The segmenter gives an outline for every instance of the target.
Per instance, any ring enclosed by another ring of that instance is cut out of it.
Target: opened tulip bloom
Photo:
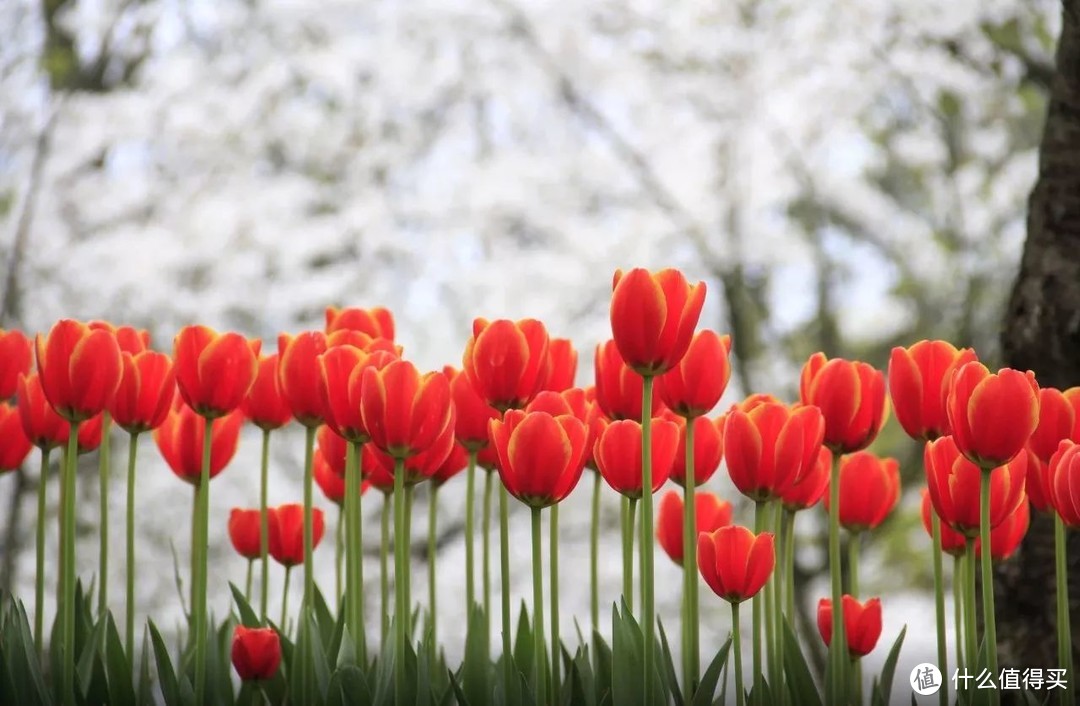
[[[867,447],[876,437],[885,419],[887,410],[884,378],[881,372],[866,363],[835,358],[829,361],[823,353],[814,353],[803,367],[800,380],[800,398],[803,404],[816,406],[821,410],[825,424],[824,443],[835,454],[851,453]]]
[[[30,341],[20,330],[5,330],[0,327],[0,401],[9,399],[16,394],[19,378],[29,373],[33,360],[33,349]]]
[[[971,362],[958,369],[954,376],[947,402],[947,409],[955,445],[967,458],[980,467],[987,470],[999,467],[1013,460],[1022,450],[1039,424],[1039,389],[1033,374],[1005,368],[993,375],[982,363]]]
[[[70,422],[80,422],[101,413],[113,400],[121,379],[121,355],[116,339],[108,331],[90,329],[87,325],[65,318],[54,325],[47,337],[38,336],[36,344],[38,372],[46,398],[57,413]]]
[[[553,338],[549,340],[548,353],[548,368],[543,385],[543,389],[556,392],[560,392],[574,387],[578,361],[577,352],[569,339],[561,338]]]
[[[667,372],[682,359],[690,345],[704,301],[706,289],[703,281],[691,286],[682,273],[674,269],[665,269],[654,273],[642,268],[635,268],[628,272],[616,271],[613,280],[613,291],[610,314],[613,336],[622,357],[630,367],[643,376],[652,376]]]
[[[570,415],[553,416],[545,412],[526,412],[512,409],[501,420],[491,420],[490,425],[491,440],[499,456],[499,472],[505,486],[512,495],[531,507],[546,507],[561,501],[573,490],[583,471],[586,449],[587,429],[581,421]]]
[[[672,561],[681,566],[684,559],[684,539],[683,522],[684,504],[680,492],[668,491],[663,496],[659,504],[657,519],[656,535],[658,543]],[[731,504],[708,492],[698,492],[695,497],[697,533],[709,533],[731,524],[733,512]]]
[[[814,406],[790,407],[779,403],[763,402],[745,412],[737,408],[729,411],[724,427],[724,455],[732,481],[741,492],[756,501],[767,501],[779,497],[817,464],[824,432],[824,424],[821,412]]]
[[[524,319],[516,322],[504,319],[494,321],[478,318],[473,322],[473,335],[467,344],[463,357],[463,368],[478,395],[493,407],[502,411],[523,407],[539,392],[544,389],[549,369],[549,336],[543,324],[535,319]]]
[[[258,369],[257,352],[249,341],[239,334],[232,332],[221,334],[206,326],[186,326],[175,336],[173,358],[178,389],[185,402],[200,415],[210,419],[226,415],[240,407],[254,382]]]
[[[376,307],[368,309],[355,307],[341,308],[330,306],[325,309],[325,333],[331,334],[341,330],[349,330],[361,332],[374,339],[385,339],[393,342],[395,336],[395,325],[392,313],[384,307]]]
[[[900,497],[900,481],[899,464],[896,459],[879,457],[867,451],[861,451],[843,457],[840,467],[839,512],[841,527],[856,533],[874,529],[880,525],[896,505]],[[824,507],[828,510],[830,503],[826,494]]]
[[[595,388],[596,400],[604,414],[611,420],[627,419],[640,421],[642,416],[643,398],[643,378],[625,363],[614,340],[610,340],[597,346],[594,358]],[[663,407],[660,397],[656,394],[651,401],[651,410],[654,417],[659,415]]]
[[[857,659],[870,653],[877,644],[882,628],[882,610],[880,600],[876,598],[867,599],[864,604],[846,593],[842,600],[842,614],[848,652],[851,659]],[[826,646],[831,645],[831,629],[833,617],[832,602],[824,598],[819,601],[817,619],[819,631]]]
[[[958,349],[950,343],[942,340],[922,340],[908,347],[894,347],[891,353],[888,370],[888,383],[891,400],[897,419],[908,435],[917,440],[932,441],[951,432],[946,411],[946,400],[953,373],[965,364],[976,360],[975,352],[971,348]]]
[[[235,628],[231,651],[232,663],[239,677],[244,681],[259,680],[268,680],[274,677],[278,671],[282,656],[279,636],[273,628],[249,628],[239,625]]]
[[[729,358],[731,340],[729,336],[721,336],[710,330],[702,330],[695,334],[686,353],[676,365],[657,379],[657,391],[659,399],[677,415],[688,418],[697,417],[708,413],[716,406],[726,389],[731,373]]]

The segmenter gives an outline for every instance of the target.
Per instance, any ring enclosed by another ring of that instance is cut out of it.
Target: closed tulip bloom
[[[643,497],[642,454],[642,425],[634,420],[621,420],[612,423],[605,428],[595,443],[594,455],[599,471],[609,486],[626,497],[637,499]],[[651,492],[655,493],[670,477],[678,444],[678,426],[668,419],[654,418],[652,422],[652,487]]]
[[[1002,523],[992,531],[990,536],[991,554],[993,561],[1004,561],[1010,558],[1020,546],[1030,526],[1030,505],[1026,502],[1020,504]],[[976,557],[981,557],[981,541],[976,539],[975,548]]]
[[[1063,394],[1074,410],[1075,423],[1073,431],[1069,438],[1074,441],[1080,443],[1080,386],[1075,386],[1065,390]]]
[[[384,307],[376,307],[368,309],[355,307],[343,308],[328,306],[325,315],[326,324],[325,331],[329,335],[340,330],[351,330],[363,333],[374,339],[385,339],[393,342],[395,335],[395,325],[392,313]]]
[[[100,413],[110,404],[120,383],[121,373],[120,349],[113,335],[103,330],[93,330],[83,323],[65,318],[54,325],[47,337],[37,336],[36,345],[38,372],[46,398],[54,410],[67,421],[83,421]]]
[[[304,560],[304,544],[303,540],[304,522],[304,505],[299,503],[282,504],[269,510],[269,554],[279,563],[286,567],[290,567],[302,564]],[[324,534],[325,528],[324,512],[319,508],[313,508],[313,533],[312,538],[313,548],[318,546]]]
[[[177,386],[185,402],[197,413],[207,418],[214,418],[226,415],[240,407],[255,380],[258,368],[258,344],[250,342],[239,334],[232,332],[221,334],[206,326],[186,326],[175,336],[173,357]]]
[[[273,628],[249,628],[239,625],[235,628],[231,652],[231,657],[234,668],[243,681],[260,680],[269,680],[275,676],[279,668],[281,660],[281,648],[279,636]]]
[[[834,453],[846,454],[866,448],[876,437],[885,420],[887,411],[884,378],[881,372],[866,363],[841,359],[828,360],[823,353],[814,353],[803,367],[800,380],[800,398],[803,404],[816,406],[821,410],[825,423],[824,443]]]
[[[731,373],[729,358],[731,343],[730,336],[721,336],[710,330],[703,330],[695,334],[686,353],[678,364],[657,379],[657,393],[664,404],[676,414],[683,417],[697,417],[708,413],[716,406],[726,389]]]
[[[684,516],[684,504],[680,493],[676,491],[668,491],[663,495],[658,508],[656,531],[657,540],[661,547],[676,564],[682,566],[684,557],[683,536]],[[695,497],[695,520],[697,533],[710,533],[720,528],[731,524],[733,513],[731,504],[708,492],[696,492]]]
[[[1058,450],[1051,459],[1049,466],[1049,484],[1051,504],[1066,526],[1075,528],[1080,526],[1080,445],[1070,441],[1062,441]]]
[[[1053,509],[1051,502],[1051,492],[1049,486],[1049,464],[1043,462],[1028,448],[1025,452],[1027,456],[1027,468],[1025,486],[1025,491],[1032,505],[1037,512],[1042,512]]]
[[[672,481],[685,488],[686,476],[686,433],[688,424],[694,424],[694,473],[695,485],[699,487],[710,479],[718,469],[723,456],[723,431],[725,424],[725,418],[711,419],[701,416],[687,420],[672,414],[672,419],[678,426],[679,432],[678,443],[670,477]]]
[[[242,405],[245,416],[258,427],[265,431],[271,431],[282,427],[292,420],[292,411],[281,394],[278,375],[279,354],[259,355],[257,362],[257,375]]]
[[[882,628],[882,612],[880,599],[872,598],[863,603],[845,593],[842,599],[842,608],[847,648],[851,658],[856,659],[870,653],[877,644]],[[819,631],[826,646],[830,645],[832,637],[832,601],[823,597],[819,602],[817,620]]]
[[[1057,450],[1061,440],[1071,438],[1076,422],[1076,410],[1062,392],[1054,388],[1045,387],[1038,390],[1039,409],[1037,426],[1027,442],[1028,447],[1042,463],[1046,464]]]
[[[553,338],[549,340],[548,353],[548,368],[542,389],[559,392],[572,388],[575,382],[578,360],[578,355],[570,339],[558,338]]]
[[[453,405],[457,413],[455,427],[457,440],[468,450],[478,451],[489,444],[488,430],[489,420],[502,418],[500,412],[486,402],[476,391],[468,376],[452,366],[446,365],[442,371],[450,383],[450,392]]]
[[[294,418],[305,427],[317,427],[325,421],[325,411],[320,382],[320,367],[318,359],[328,348],[326,335],[319,331],[307,331],[294,336],[282,333],[278,338],[278,348],[279,362],[278,366],[279,388],[286,403],[292,411]]]
[[[623,358],[629,366],[641,375],[658,375],[666,372],[678,364],[689,348],[705,298],[706,288],[704,281],[691,286],[680,271],[666,268],[654,274],[643,268],[635,268],[624,274],[620,269],[615,272],[610,313],[613,337]]]
[[[317,434],[317,447],[314,454],[314,475],[317,482],[319,477],[319,463],[324,464],[341,483],[341,495],[343,499],[345,467],[348,442],[328,427],[319,427]],[[361,495],[366,491],[369,485],[373,485],[383,492],[393,491],[393,475],[383,471],[376,459],[377,452],[371,444],[364,444],[361,449],[360,463],[361,479]],[[325,485],[322,490],[330,497]]]
[[[569,414],[575,417],[585,425],[587,433],[586,440],[586,464],[592,459],[592,448],[603,427],[598,421],[594,403],[588,401],[585,391],[579,388],[569,388],[560,392],[550,391],[543,391],[525,408],[526,412],[542,411],[557,417],[561,415]]]
[[[454,477],[460,474],[466,468],[468,461],[468,453],[464,447],[459,443],[455,442],[446,458],[431,477],[432,482],[437,486],[441,486]]]
[[[839,514],[841,526],[852,532],[860,532],[874,529],[880,525],[896,505],[900,497],[900,477],[898,460],[891,458],[881,458],[867,451],[861,451],[843,457],[841,461],[839,496],[840,501]],[[827,512],[830,505],[828,492],[824,498],[824,506]]]
[[[176,389],[173,365],[168,355],[150,350],[145,350],[134,355],[126,351],[122,353],[122,376],[120,385],[109,410],[117,425],[132,434],[144,432],[156,428],[162,424],[169,413]]]
[[[436,442],[448,425],[454,425],[448,380],[441,372],[431,372],[422,376],[411,362],[396,359],[381,369],[366,367],[363,374],[360,399],[363,420],[372,442],[380,450],[396,458],[406,458],[424,451]]]
[[[1008,463],[1020,453],[1039,424],[1039,389],[1033,373],[1023,373],[1006,367],[994,375],[981,363],[971,362],[958,369],[954,376],[947,402],[948,414],[956,446],[972,462],[984,469],[992,469]]]
[[[478,317],[473,323],[473,336],[468,343],[463,358],[463,368],[480,397],[499,410],[524,407],[545,386],[549,365],[549,337],[544,325],[535,319],[525,319],[516,322],[504,319],[491,322]]]
[[[342,458],[342,473],[337,472],[326,458],[321,448],[317,448],[314,452],[313,459],[313,474],[314,480],[328,500],[339,506],[343,505],[345,494],[345,482],[343,472],[344,461]],[[360,484],[360,493],[361,497],[371,485],[365,481]]]
[[[697,546],[699,571],[707,584],[719,597],[731,603],[738,603],[751,598],[759,592],[767,581],[775,566],[775,551],[774,534],[767,532],[756,535],[746,527],[732,525],[722,527],[710,533],[699,533]]]
[[[231,543],[239,555],[250,560],[259,558],[261,554],[261,513],[259,509],[249,509],[233,508],[230,512],[227,529]]]
[[[346,440],[356,443],[364,443],[370,439],[362,417],[360,398],[363,372],[366,367],[382,368],[397,359],[396,355],[383,350],[369,353],[351,346],[334,346],[318,356],[319,378],[318,383],[327,425]]]
[[[102,442],[103,436],[103,424],[104,420],[103,413],[99,414],[81,423],[79,427],[77,441],[77,454],[82,455],[93,452],[99,448]]]
[[[781,502],[786,510],[796,512],[809,508],[817,504],[823,497],[828,488],[833,457],[828,448],[821,446],[817,459],[809,471],[805,472],[796,482],[790,485],[780,493]]]
[[[0,472],[11,471],[20,467],[33,448],[31,441],[24,432],[18,409],[6,402],[0,401]]]
[[[612,339],[598,346],[594,358],[596,400],[604,414],[611,420],[631,419],[640,420],[642,416],[643,394],[643,378],[629,367],[623,360],[617,346]],[[654,395],[652,402],[652,416],[658,416],[663,406],[659,395]]]
[[[70,429],[69,424],[52,409],[45,397],[38,374],[35,372],[28,375],[20,376],[17,389],[18,409],[23,432],[33,445],[44,451],[59,447],[66,443]]]
[[[0,327],[0,400],[7,400],[16,395],[19,377],[29,373],[33,360],[33,353],[30,341],[20,330],[5,330]]]
[[[489,424],[491,443],[498,455],[498,470],[508,492],[530,507],[541,508],[556,504],[565,498],[575,487],[583,471],[586,452],[587,431],[584,424],[572,415],[553,416],[545,412],[525,412],[518,409],[507,412],[502,420],[492,420]]]
[[[962,366],[977,359],[974,351],[970,348],[958,349],[948,342],[941,340],[922,340],[907,348],[893,347],[888,368],[888,380],[889,392],[897,419],[908,435],[917,440],[930,441],[951,433],[945,406],[950,381],[954,372]]]
[[[456,443],[454,432],[453,410],[451,406],[451,419],[433,443],[422,450],[407,457],[403,460],[405,473],[404,482],[406,486],[412,486],[432,478],[440,471],[452,453]],[[372,457],[379,466],[393,479],[394,467],[394,457],[374,446],[372,453]]]
[[[743,494],[756,501],[764,501],[779,497],[793,484],[812,469],[818,459],[824,427],[822,414],[817,407],[807,406],[792,408],[782,404],[763,402],[746,413],[737,408],[728,413],[724,429],[724,455],[732,481]]]
[[[93,330],[105,330],[114,336],[122,353],[127,352],[134,356],[150,348],[150,333],[144,329],[137,329],[128,325],[116,326],[109,322],[101,320],[93,320],[86,325]]]
[[[954,530],[942,519],[939,523],[942,551],[956,557],[962,557],[966,550],[966,544],[967,538],[962,534]],[[932,538],[932,515],[935,511],[928,490],[924,488],[921,493],[921,517],[923,526],[928,536]],[[975,537],[975,543],[979,544],[979,539]],[[993,545],[993,531],[990,539]]]
[[[961,454],[952,436],[947,436],[926,444],[924,452],[924,463],[930,496],[935,509],[942,520],[954,529],[968,537],[978,537],[980,524],[980,485],[981,469]],[[990,507],[989,522],[991,530],[1001,524],[1026,497],[1024,490],[1028,454],[1021,454],[989,476],[990,488]]]
[[[202,451],[207,420],[179,399],[164,422],[154,432],[154,439],[162,456],[176,475],[183,480],[194,485],[200,482],[202,463]],[[235,454],[244,418],[241,411],[237,410],[214,422],[212,427],[209,477],[213,478],[227,466]]]

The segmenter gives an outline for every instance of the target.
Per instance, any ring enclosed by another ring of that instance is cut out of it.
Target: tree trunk
[[[1045,127],[1039,154],[1039,176],[1030,197],[1026,241],[1021,266],[1006,313],[1001,340],[1006,365],[1035,372],[1041,385],[1063,389],[1080,384],[1080,0],[1063,0],[1063,20]],[[1055,605],[1053,521],[1043,513],[1034,519],[1018,556],[997,571],[999,636],[1002,666],[1025,667],[1053,667],[1056,661]],[[1069,532],[1070,609],[1073,626],[1077,626],[1080,589],[1080,533]],[[1080,642],[1074,639],[1073,665]]]

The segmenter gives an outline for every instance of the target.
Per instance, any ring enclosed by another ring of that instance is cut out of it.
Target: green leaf
[[[597,702],[602,704],[606,698],[610,700],[612,692],[613,658],[611,649],[598,631],[593,632],[593,645],[595,653],[595,665],[594,672],[595,676],[596,698]]]
[[[577,705],[590,706],[596,706],[596,686],[587,646],[581,646],[570,663],[567,683],[564,684],[564,702]]]
[[[132,668],[127,657],[111,612],[106,612],[105,623],[106,623],[105,644],[107,674],[112,702],[118,706],[136,703]]]
[[[470,612],[466,635],[464,660],[461,667],[461,681],[460,688],[469,703],[480,704],[489,703],[492,698],[492,676],[490,656],[490,638],[487,619],[481,605],[473,605]]]
[[[4,623],[0,628],[2,649],[5,654],[0,660],[5,663],[17,698],[16,703],[35,706],[53,703],[41,672],[28,619],[23,604],[12,600],[10,604],[10,609],[5,611]]]
[[[797,703],[809,706],[822,706],[821,698],[810,669],[804,656],[799,642],[787,620],[783,618],[782,623],[784,646],[784,671],[792,698]]]
[[[644,666],[643,637],[639,628],[624,602],[622,611],[616,610],[613,614],[612,634],[613,638],[612,649],[613,660],[612,671],[612,702],[621,706],[643,706],[646,702],[641,686]]]
[[[159,683],[161,687],[162,696],[167,706],[182,706],[181,694],[178,679],[164,642],[161,637],[160,633],[152,620],[148,620],[148,627],[154,651]]]
[[[336,622],[322,594],[317,585],[314,587],[313,604],[313,615],[315,622],[316,630],[313,634],[318,636],[319,640],[322,644],[324,652],[327,652],[331,641],[332,640]],[[343,615],[345,611],[341,611]]]
[[[246,599],[243,592],[230,581],[229,586],[236,606],[240,624],[248,628],[255,628],[263,626],[261,621]]]
[[[729,637],[721,647],[705,671],[691,701],[691,706],[711,706],[714,697],[721,673],[727,663],[730,648],[733,640]]]
[[[345,706],[356,703],[363,704],[371,703],[373,697],[362,669],[353,664],[346,664],[337,669],[330,678],[327,694],[326,706]]]
[[[522,601],[513,648],[513,660],[518,665],[531,665],[533,662],[533,642],[532,631],[530,625],[529,616],[524,603]]]
[[[890,650],[884,663],[880,677],[880,683],[882,695],[884,699],[884,704],[887,706],[889,702],[892,690],[892,685],[899,656],[906,633],[906,624],[900,632],[896,640]]]
[[[138,702],[140,706],[156,706],[156,700],[153,693],[153,682],[150,669],[151,663],[151,655],[150,640],[144,631],[144,636],[141,653],[141,663],[139,676],[138,693]]]
[[[657,619],[661,644],[661,649],[659,653],[662,658],[662,676],[665,678],[668,692],[671,694],[676,706],[683,706],[684,700],[679,686],[674,663],[672,658],[668,641],[661,621]]]
[[[95,663],[99,655],[99,650],[104,641],[106,625],[104,619],[97,624],[90,634],[90,640],[84,641],[82,650],[78,654],[76,670],[77,685],[81,689],[81,693],[91,700],[100,694],[91,695],[91,686],[97,686],[93,684],[95,667]]]

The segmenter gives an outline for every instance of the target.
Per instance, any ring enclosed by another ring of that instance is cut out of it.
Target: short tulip
[[[30,340],[20,330],[8,330],[0,329],[0,401],[9,399],[16,394],[18,381],[21,376],[29,373],[33,360],[33,352]]]
[[[70,430],[69,424],[52,409],[45,397],[38,374],[35,372],[19,378],[17,396],[19,413],[23,431],[33,444],[44,452],[66,444]]]
[[[233,508],[230,512],[227,528],[230,540],[234,548],[241,557],[251,560],[261,557],[261,542],[260,538],[261,516],[260,510]]]
[[[4,401],[0,401],[0,473],[14,470],[20,467],[34,446],[24,432],[18,409]]]
[[[642,427],[640,423],[630,420],[621,420],[612,423],[605,428],[595,443],[594,456],[600,473],[609,486],[621,494],[634,500],[643,497],[643,474]],[[654,418],[651,427],[652,494],[659,490],[670,476],[678,444],[678,428],[675,422],[660,418]]]
[[[463,368],[475,390],[488,404],[502,411],[514,408],[523,408],[544,387],[549,366],[549,336],[543,324],[535,319],[526,319],[516,322],[504,319],[491,322],[478,317],[473,323],[473,336],[468,342],[463,358]]]
[[[77,455],[83,455],[95,451],[100,447],[103,439],[103,427],[104,417],[103,412],[83,422],[79,426],[77,441]]]
[[[254,382],[258,370],[257,351],[251,343],[238,333],[219,333],[205,326],[186,326],[175,336],[173,357],[177,386],[184,400],[196,413],[209,419],[225,416],[240,407]]]
[[[924,463],[930,496],[935,509],[943,522],[967,537],[974,538],[979,535],[980,521],[980,481],[982,470],[961,454],[951,435],[927,443],[924,452]],[[1026,497],[1024,490],[1028,454],[1020,454],[990,475],[990,506],[989,523],[991,530],[1002,523]]]
[[[166,420],[154,432],[154,439],[163,457],[173,472],[182,480],[195,485],[199,485],[202,466],[202,451],[207,420],[178,398]],[[244,418],[241,411],[237,410],[214,422],[212,427],[209,477],[213,478],[225,468],[235,455]]]
[[[856,659],[870,653],[877,644],[882,628],[882,612],[880,599],[872,598],[862,603],[850,595],[844,594],[842,601],[842,608],[847,648],[851,658]],[[827,648],[831,644],[832,634],[832,601],[824,598],[819,601],[817,617],[818,629]]]
[[[115,423],[129,433],[135,434],[154,429],[162,424],[170,411],[176,390],[175,377],[172,361],[166,354],[147,350],[133,355],[126,351],[122,353],[122,376],[120,386],[109,409]]]
[[[578,361],[578,355],[570,339],[553,338],[549,340],[548,353],[548,368],[542,389],[556,392],[560,392],[574,387]]]
[[[1065,394],[1054,388],[1045,387],[1038,390],[1039,409],[1038,423],[1027,442],[1028,447],[1042,463],[1046,464],[1057,450],[1061,440],[1070,438],[1076,425],[1076,411]]]
[[[880,525],[896,505],[900,497],[900,483],[899,462],[892,458],[881,458],[867,451],[861,451],[843,457],[840,464],[839,517],[841,526],[854,533],[875,529]],[[827,511],[830,507],[829,494],[825,493],[824,506]]]
[[[243,681],[268,680],[275,676],[279,668],[281,660],[281,648],[279,636],[273,628],[249,628],[239,625],[235,628],[231,652],[231,657],[234,668]]]
[[[797,512],[816,505],[823,497],[828,489],[833,456],[827,447],[821,446],[817,460],[809,471],[804,473],[796,482],[781,492],[780,499],[785,509],[792,512]]]
[[[888,383],[890,396],[897,419],[908,435],[917,440],[930,441],[951,433],[945,406],[950,381],[954,372],[966,363],[976,360],[975,352],[971,348],[957,349],[950,343],[940,340],[922,340],[909,347],[894,347],[891,353],[888,370]]]
[[[779,497],[817,464],[824,431],[823,414],[814,406],[805,406],[793,408],[778,403],[762,402],[746,412],[736,408],[728,413],[724,428],[724,455],[732,481],[743,494],[756,501],[765,501]]]
[[[1039,389],[1033,373],[1023,373],[1006,367],[994,375],[980,362],[971,362],[958,369],[954,376],[947,402],[947,410],[956,446],[967,458],[983,469],[993,469],[1008,463],[1020,453],[1039,424]]]
[[[120,350],[114,336],[107,331],[90,329],[86,324],[65,318],[54,325],[47,337],[37,336],[36,345],[38,371],[45,395],[54,411],[69,422],[81,422],[100,413],[111,403],[119,385],[122,371]]]
[[[684,504],[680,493],[676,491],[669,491],[664,494],[659,504],[656,529],[657,541],[675,564],[682,566],[684,557]],[[708,492],[697,492],[695,496],[695,521],[697,533],[710,533],[720,528],[731,524],[733,513],[732,504]]]
[[[304,520],[304,505],[297,503],[282,505],[269,509],[269,553],[277,562],[286,567],[291,567],[304,563],[304,544],[303,540]],[[312,546],[317,547],[325,532],[324,512],[319,508],[313,508],[313,527]]]
[[[712,590],[721,598],[731,603],[738,603],[753,597],[762,589],[772,572],[776,562],[774,534],[766,532],[756,535],[747,528],[731,524],[709,533],[700,533],[698,539],[698,564],[701,575]]]
[[[1066,526],[1075,528],[1080,526],[1080,444],[1069,441],[1062,441],[1059,448],[1050,461],[1048,474],[1051,504]]]
[[[657,393],[663,403],[677,415],[688,418],[697,417],[708,413],[716,406],[726,389],[731,373],[729,358],[731,340],[729,336],[721,336],[710,330],[703,330],[695,334],[686,353],[677,365],[657,378]]]
[[[526,412],[512,409],[500,420],[492,420],[489,425],[491,443],[498,455],[498,471],[507,491],[522,502],[535,508],[542,508],[561,502],[575,487],[583,471],[586,453],[587,428],[581,421],[572,415],[553,416],[545,412]]]
[[[448,425],[454,425],[448,380],[441,372],[432,372],[422,376],[411,362],[396,359],[381,369],[366,367],[362,378],[360,403],[363,421],[373,444],[383,452],[395,458],[406,458],[426,450],[436,442]]]
[[[341,330],[349,330],[361,332],[374,339],[383,339],[393,342],[395,335],[395,325],[392,313],[384,307],[377,307],[366,309],[354,307],[346,308],[341,308],[330,306],[325,310],[325,334],[331,334]]]
[[[263,431],[271,431],[282,427],[292,420],[292,411],[281,394],[278,375],[279,354],[259,355],[257,362],[257,375],[242,405],[243,412],[248,419]]]
[[[678,444],[670,476],[671,480],[680,486],[685,487],[686,477],[686,456],[687,424],[694,424],[694,475],[695,485],[699,487],[709,480],[718,469],[723,456],[723,430],[726,422],[724,418],[711,419],[701,416],[689,420],[672,415],[679,429]]]
[[[803,404],[816,406],[821,410],[825,423],[824,443],[835,454],[846,454],[866,448],[876,437],[885,420],[887,410],[884,378],[881,372],[866,363],[835,358],[829,361],[823,353],[814,353],[803,367],[800,380],[800,398]]]
[[[643,376],[654,376],[667,372],[680,362],[690,346],[705,298],[706,287],[703,281],[691,286],[682,273],[674,269],[666,269],[653,273],[639,267],[624,273],[619,269],[614,274],[610,316],[613,336],[621,356],[631,368]]]
[[[643,396],[643,379],[624,362],[614,341],[610,340],[597,346],[594,359],[596,401],[605,415],[612,420],[632,419],[640,421],[642,416]],[[658,394],[654,395],[652,401],[652,415],[657,417],[664,406]]]

